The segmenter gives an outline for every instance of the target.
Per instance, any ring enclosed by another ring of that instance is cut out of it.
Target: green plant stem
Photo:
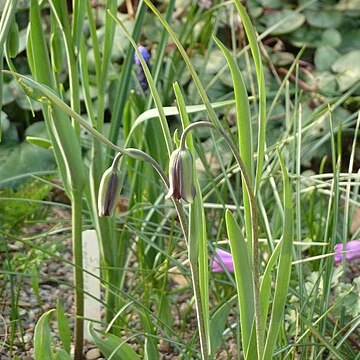
[[[83,335],[84,331],[83,327],[84,305],[83,273],[82,236],[82,191],[74,191],[72,194],[72,226],[73,248],[73,256],[75,264],[74,272],[75,294],[75,306],[76,310],[75,327],[75,360],[83,360]]]
[[[260,296],[259,265],[258,233],[258,222],[257,217],[256,202],[251,182],[244,163],[236,147],[226,132],[222,130],[222,127],[217,127],[212,123],[205,121],[198,121],[200,122],[193,123],[186,128],[181,136],[180,147],[184,149],[187,134],[195,128],[205,127],[209,127],[218,131],[223,137],[229,146],[239,166],[248,194],[251,208],[252,222],[252,265],[253,279],[254,295],[255,317],[256,335],[258,359],[262,359],[263,355],[263,339]]]
[[[201,347],[202,359],[208,359],[209,355],[208,343],[207,339],[205,326],[204,319],[204,313],[201,299],[200,284],[199,272],[197,264],[197,257],[194,259],[190,259],[190,267],[194,293],[197,312],[197,316],[199,327],[199,331],[200,343]]]

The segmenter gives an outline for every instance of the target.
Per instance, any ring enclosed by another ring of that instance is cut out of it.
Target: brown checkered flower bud
[[[117,203],[119,199],[124,179],[124,175],[118,168],[118,162],[122,154],[118,154],[120,155],[116,156],[111,167],[106,170],[103,175],[100,184],[98,198],[98,208],[99,216],[112,216],[114,212]]]
[[[172,196],[176,199],[182,199],[189,203],[193,202],[196,193],[194,184],[193,163],[193,159],[190,151],[186,148],[182,149],[181,148],[174,150],[170,157],[169,168],[169,174],[170,186],[168,194],[167,193],[166,198],[170,198]]]

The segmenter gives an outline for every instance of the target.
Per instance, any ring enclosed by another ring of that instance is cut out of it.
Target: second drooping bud
[[[118,164],[120,159],[122,155],[118,153],[115,157],[111,167],[106,170],[102,176],[99,188],[98,201],[98,208],[99,216],[112,216],[119,198],[123,183],[124,179],[124,175],[118,168]]]
[[[166,198],[170,198],[172,195],[176,200],[182,199],[189,203],[193,202],[196,193],[194,184],[193,163],[193,159],[190,150],[185,147],[184,149],[179,148],[173,151],[170,157],[169,168],[169,174],[170,186],[168,194],[167,193]]]

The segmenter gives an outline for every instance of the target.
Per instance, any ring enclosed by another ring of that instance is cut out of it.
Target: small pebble
[[[90,350],[86,353],[86,359],[89,360],[95,360],[99,358],[100,356],[100,352],[98,348],[94,348]]]

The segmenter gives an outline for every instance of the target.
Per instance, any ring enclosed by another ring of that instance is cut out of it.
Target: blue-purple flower
[[[147,91],[149,86],[148,85],[144,71],[142,67],[140,59],[137,53],[138,52],[135,52],[134,59],[137,69],[137,75],[142,89],[145,93]],[[147,49],[147,48],[141,45],[137,47],[141,54],[149,68],[150,68],[150,57],[151,57],[150,53]]]
[[[215,252],[215,255],[212,262],[212,271],[215,272],[224,272],[224,267],[229,272],[234,272],[234,266],[232,256],[233,255],[229,252],[218,248]]]
[[[359,259],[360,257],[360,240],[354,240],[352,241],[347,242],[345,247],[344,249],[343,244],[337,244],[334,249],[335,253],[334,259],[337,264],[342,262],[342,259],[344,255],[347,262],[352,260]]]

